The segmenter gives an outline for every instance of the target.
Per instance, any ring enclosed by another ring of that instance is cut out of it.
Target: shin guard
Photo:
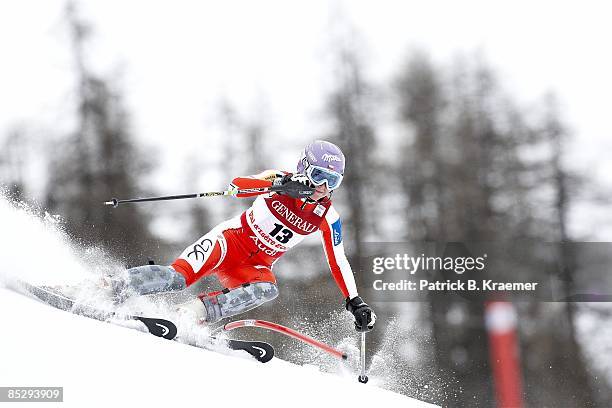
[[[232,289],[226,289],[219,293],[206,294],[202,294],[198,296],[206,308],[206,316],[205,321],[208,323],[214,323],[224,318],[236,315],[247,311],[259,306],[264,303],[274,299],[278,296],[278,288],[274,283],[268,282],[256,282],[252,283],[247,283],[239,287]]]

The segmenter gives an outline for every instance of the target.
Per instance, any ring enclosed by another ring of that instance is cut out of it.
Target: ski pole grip
[[[315,189],[311,187],[303,185],[303,184],[296,181],[289,181],[284,184],[280,185],[275,185],[271,186],[270,191],[282,193],[294,198],[305,198],[309,197],[315,193]]]

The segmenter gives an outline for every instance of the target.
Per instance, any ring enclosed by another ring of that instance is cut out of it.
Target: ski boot
[[[278,290],[276,284],[269,282],[256,282],[252,283],[246,283],[236,288],[223,290],[210,293],[201,293],[197,298],[179,305],[177,311],[184,316],[195,320],[200,324],[210,325],[217,322],[224,318],[233,316],[247,311],[259,306],[264,303],[274,299],[278,296]]]
[[[117,275],[103,277],[100,285],[106,291],[116,304],[122,303],[129,298],[133,296],[140,296],[166,292],[184,290],[187,286],[184,277],[170,266],[166,266],[151,264],[129,269]]]

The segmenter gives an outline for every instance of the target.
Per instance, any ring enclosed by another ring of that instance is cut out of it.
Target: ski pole
[[[112,198],[111,200],[104,202],[104,205],[108,205],[117,208],[119,204],[158,201],[172,200],[204,197],[225,196],[232,196],[240,194],[255,194],[255,195],[273,192],[284,192],[300,198],[307,197],[313,194],[314,190],[298,184],[300,184],[291,182],[283,185],[267,187],[235,190],[229,190],[212,192],[200,193],[177,195],[128,199],[122,199]]]
[[[261,194],[272,191],[272,188],[268,188],[264,189],[233,190],[231,190],[212,192],[176,195],[129,199],[121,199],[112,198],[111,200],[104,202],[104,205],[110,205],[114,208],[117,208],[119,204],[128,203],[159,201],[171,200],[217,196],[234,195],[242,193],[261,193]]]
[[[365,353],[366,341],[365,343],[366,337],[366,332],[362,332],[361,334],[360,357],[360,361],[361,365],[360,374],[358,377],[359,382],[364,384],[368,382],[368,377],[366,374],[366,358]]]

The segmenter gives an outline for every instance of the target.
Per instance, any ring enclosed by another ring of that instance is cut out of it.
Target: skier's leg
[[[190,311],[198,321],[209,323],[214,323],[224,318],[243,313],[277,297],[278,291],[275,278],[272,272],[268,267],[247,265],[229,271],[217,273],[221,283],[228,286],[224,291],[209,293],[202,293],[194,300],[180,306],[181,310]]]
[[[209,274],[223,262],[227,254],[227,243],[224,232],[227,223],[222,223],[203,236],[193,244],[187,247],[177,259],[173,262],[172,267],[184,276],[188,286],[205,276]]]
[[[187,285],[184,276],[171,267],[159,265],[146,265],[135,267],[127,270],[119,279],[111,279],[111,284],[113,287],[113,292],[120,298],[128,297],[130,294],[145,295],[162,292],[171,291],[175,291],[185,289]]]
[[[204,320],[208,323],[213,323],[221,319],[243,313],[274,299],[278,296],[278,289],[276,284],[276,280],[272,272],[267,266],[243,266],[230,271],[216,273],[222,285],[232,289],[226,289],[220,294],[201,294],[198,296],[206,308],[206,317]]]
[[[151,265],[145,265],[129,269],[119,276],[111,278],[109,283],[116,298],[121,301],[134,294],[139,295],[145,295],[162,292],[182,290],[204,276],[210,274],[225,258],[227,245],[223,232],[226,227],[233,225],[230,221],[218,225],[191,245],[187,247],[175,262],[171,266]]]
[[[220,283],[227,288],[234,288],[247,283],[260,282],[270,282],[276,284],[276,279],[270,267],[262,265],[241,265],[230,268],[224,268],[216,273]]]

